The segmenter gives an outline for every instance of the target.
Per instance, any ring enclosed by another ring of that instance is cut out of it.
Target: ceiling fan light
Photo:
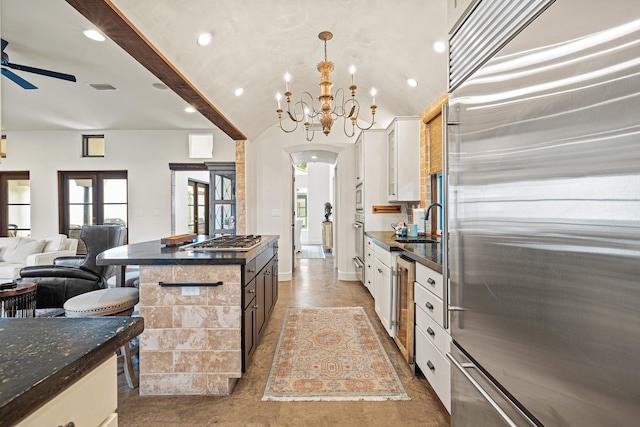
[[[106,40],[105,36],[100,33],[99,31],[95,30],[91,29],[93,30],[85,30],[83,33],[86,37],[92,40],[97,41],[104,41]]]

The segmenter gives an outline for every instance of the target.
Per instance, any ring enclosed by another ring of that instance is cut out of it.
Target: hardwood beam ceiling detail
[[[196,88],[166,59],[109,0],[65,0],[92,23],[104,34],[111,39],[190,105],[197,109],[201,114],[234,140],[247,140],[246,136],[239,130]]]

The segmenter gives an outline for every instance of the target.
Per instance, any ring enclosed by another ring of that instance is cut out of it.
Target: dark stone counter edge
[[[94,348],[82,356],[45,379],[35,384],[24,392],[13,397],[0,407],[0,419],[3,425],[14,425],[34,412],[60,393],[112,356],[123,345],[142,333],[144,326],[144,318],[132,318],[132,323],[126,328]]]
[[[364,233],[369,237],[379,246],[389,251],[402,251],[402,255],[403,255],[437,272],[442,274],[442,267],[441,263],[434,259],[426,258],[416,254],[413,250],[415,246],[424,245],[432,245],[435,243],[405,244],[399,245],[398,243],[393,241],[394,232],[380,232],[370,231]]]
[[[153,265],[157,266],[178,265],[245,265],[270,246],[277,243],[279,236],[264,236],[260,246],[245,252],[241,251],[211,251],[213,252],[181,250],[177,247],[164,247],[160,244],[160,240],[136,243],[108,250],[98,255],[96,262],[99,265]],[[134,253],[119,254],[125,248],[131,248]],[[195,253],[195,257],[187,257],[191,253]]]

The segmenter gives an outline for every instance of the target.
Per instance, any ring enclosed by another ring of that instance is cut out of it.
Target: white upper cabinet
[[[387,195],[388,201],[415,201],[420,200],[420,152],[419,117],[396,117],[387,130]]]
[[[364,132],[361,132],[355,144],[356,169],[355,170],[356,179],[355,184],[356,187],[364,182],[364,155],[363,146]]]

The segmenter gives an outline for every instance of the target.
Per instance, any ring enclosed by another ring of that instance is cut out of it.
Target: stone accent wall
[[[140,376],[139,385],[140,395],[229,395],[242,374],[241,329],[241,266],[183,266],[140,266],[140,315],[145,319],[145,330],[140,336]],[[167,283],[208,283],[223,281],[222,286],[199,286],[199,296],[182,296],[182,287],[160,287],[159,281]]]
[[[246,141],[236,141],[236,158],[235,162],[236,166],[236,234],[242,235],[247,233],[246,214],[246,179],[245,156],[245,145]]]

